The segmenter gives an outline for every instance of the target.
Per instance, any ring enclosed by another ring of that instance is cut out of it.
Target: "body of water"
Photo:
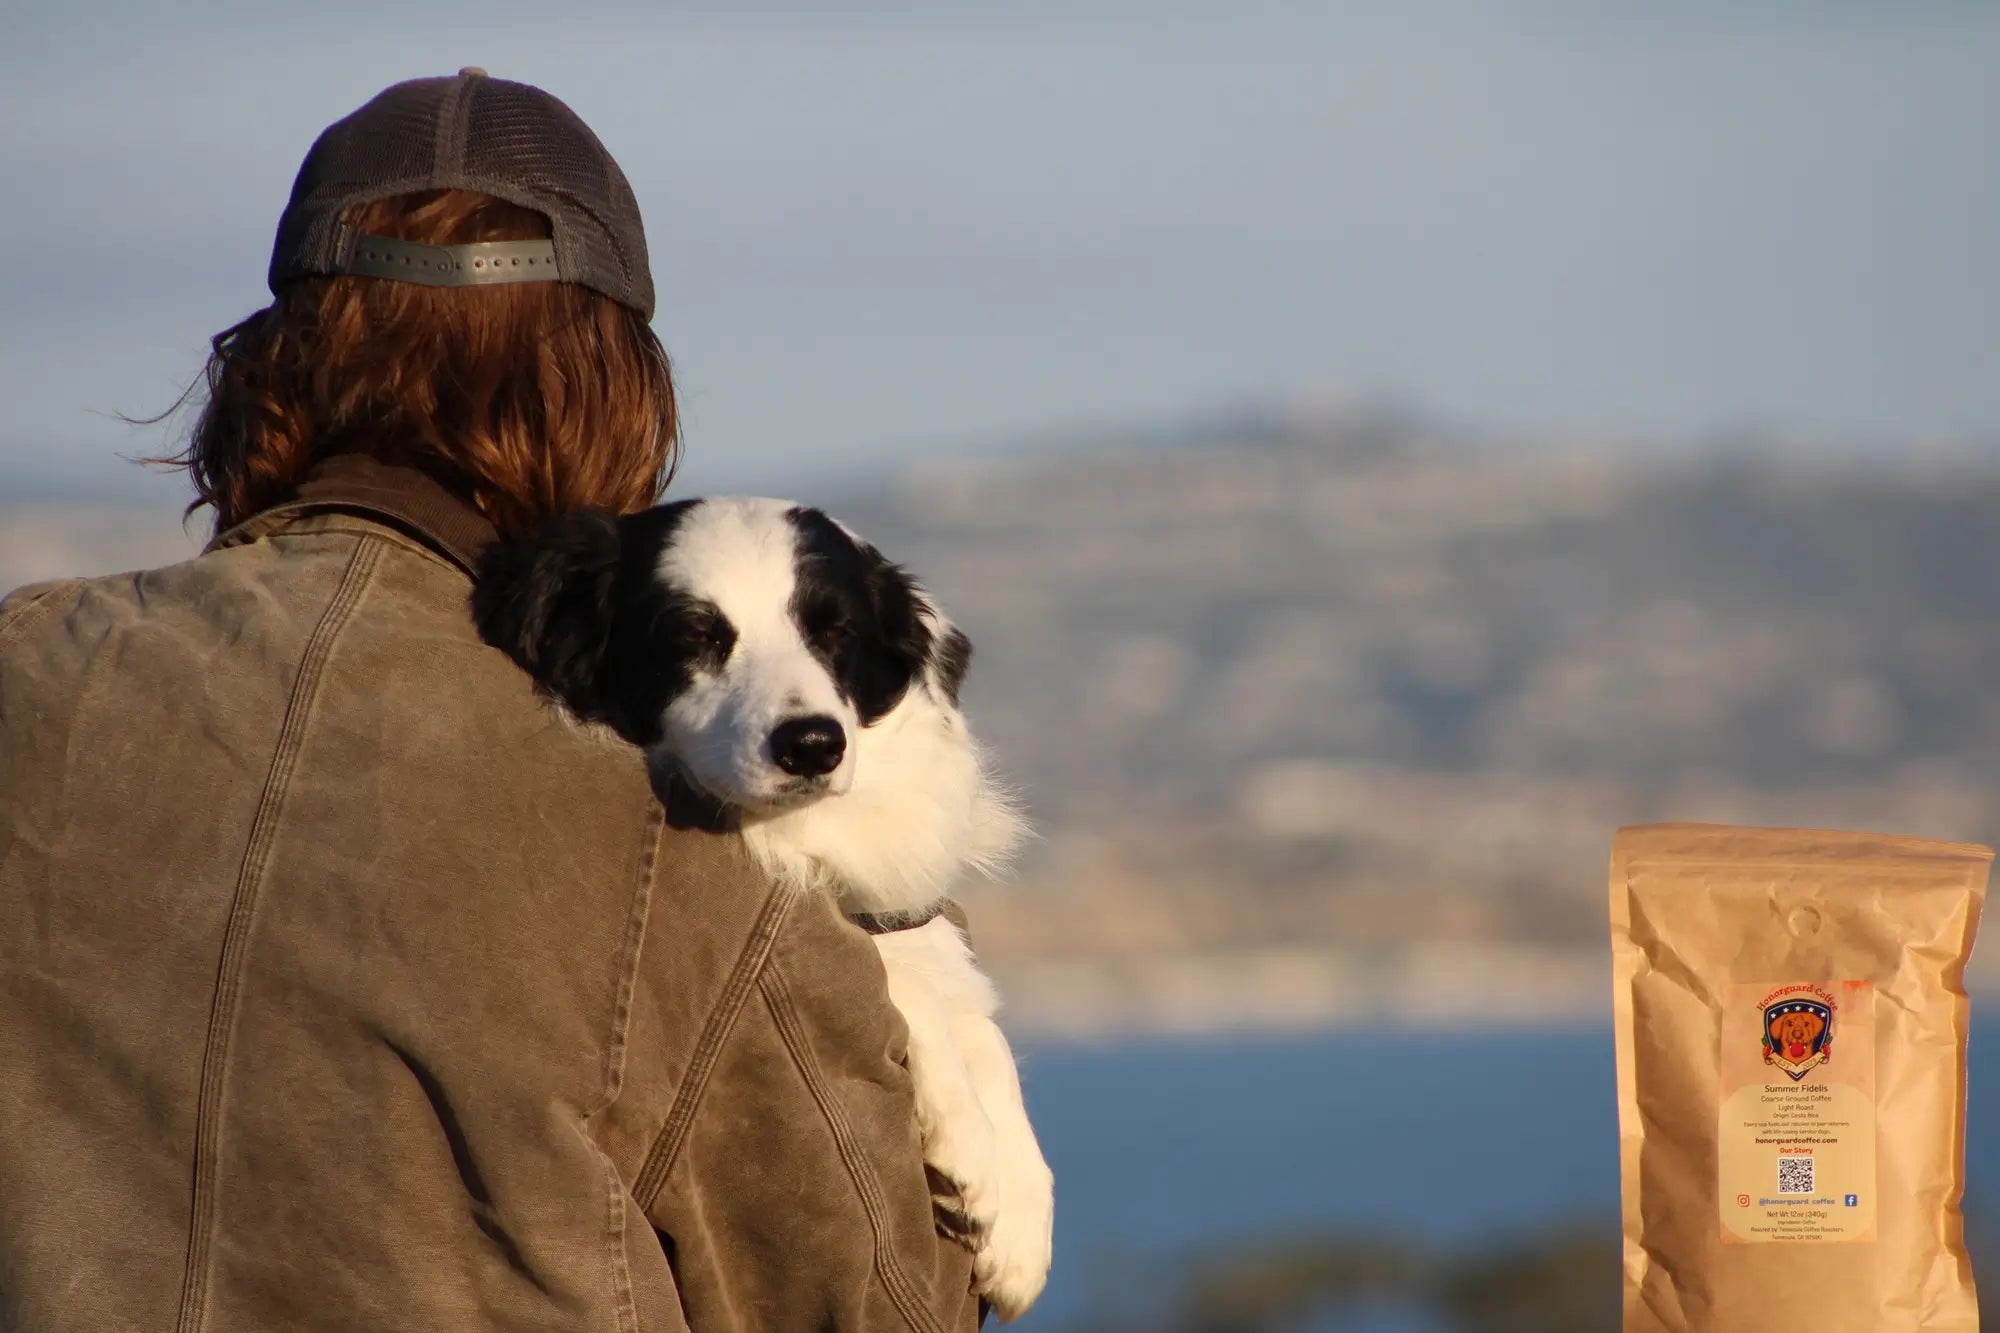
[[[1027,1047],[1022,1063],[1029,1104],[1057,1180],[1056,1264],[1047,1293],[1026,1326],[1055,1327],[1090,1307],[1117,1303],[1119,1285],[1214,1244],[1329,1233],[1470,1247],[1599,1218],[1610,1235],[1618,1228],[1618,1153],[1613,1038],[1607,1029],[1574,1032],[1346,1033],[1301,1037],[1146,1041],[1108,1046]],[[1974,1047],[1968,1122],[1968,1209],[1976,1221],[2000,1212],[2000,1138],[1980,1131],[2000,1102],[2000,1066],[1981,1062]],[[1976,1017],[1974,1033],[2000,1031],[2000,1011]]]

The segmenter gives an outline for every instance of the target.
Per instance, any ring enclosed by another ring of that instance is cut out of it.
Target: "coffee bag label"
[[[1876,1111],[1874,987],[1867,981],[1794,981],[1725,986],[1721,1035],[1721,1099],[1717,1157],[1722,1240],[1731,1243],[1792,1242],[1872,1242],[1876,1237]]]

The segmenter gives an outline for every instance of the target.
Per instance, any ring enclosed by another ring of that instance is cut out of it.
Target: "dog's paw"
[[[920,1105],[919,1119],[924,1141],[926,1165],[941,1226],[950,1234],[975,1248],[994,1228],[1003,1201],[996,1137],[987,1118],[975,1103],[946,1115]]]
[[[1032,1305],[1043,1289],[1051,1263],[1053,1220],[1053,1177],[1038,1151],[1028,1150],[1013,1155],[999,1179],[999,1215],[992,1227],[973,1240],[974,1256],[974,1290],[988,1299],[1001,1322],[1012,1322]]]

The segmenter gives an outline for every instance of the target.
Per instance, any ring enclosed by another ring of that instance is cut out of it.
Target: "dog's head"
[[[1825,1023],[1818,1015],[1805,1011],[1781,1014],[1772,1023],[1771,1031],[1781,1053],[1790,1059],[1802,1059],[1813,1050],[1814,1044],[1825,1027]]]
[[[818,510],[775,500],[731,498],[682,501],[623,518],[592,510],[558,517],[527,539],[488,551],[472,599],[479,630],[576,715],[609,725],[658,764],[670,764],[708,795],[740,810],[776,811],[849,790],[860,759],[858,737],[917,689],[952,708],[970,657],[970,642],[944,619],[907,574]]]

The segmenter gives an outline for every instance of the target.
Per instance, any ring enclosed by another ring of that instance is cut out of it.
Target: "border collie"
[[[957,705],[972,647],[907,573],[817,509],[761,498],[707,498],[669,504],[623,518],[592,510],[554,519],[528,540],[495,546],[486,557],[472,601],[480,631],[578,719],[604,724],[643,750],[660,791],[738,829],[756,860],[783,885],[832,895],[876,939],[892,999],[909,1026],[908,1060],[928,1164],[950,1184],[940,1211],[975,1254],[975,1285],[1004,1320],[1019,1316],[1040,1293],[1051,1257],[1052,1180],[1025,1112],[1011,1049],[993,1018],[998,999],[954,924],[938,914],[949,891],[965,872],[997,873],[1026,830],[991,778]]]

